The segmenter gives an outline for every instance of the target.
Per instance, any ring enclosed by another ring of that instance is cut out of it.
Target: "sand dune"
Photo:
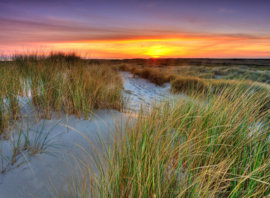
[[[90,151],[94,150],[85,137],[85,134],[91,142],[95,142],[95,148],[103,146],[99,144],[97,136],[101,137],[107,140],[114,135],[114,130],[116,122],[120,122],[132,116],[131,113],[137,112],[142,104],[149,105],[154,101],[161,101],[168,97],[172,96],[170,93],[170,85],[168,84],[162,87],[157,86],[144,79],[133,78],[131,74],[126,72],[122,72],[124,83],[124,95],[129,98],[127,109],[130,113],[122,113],[115,110],[100,110],[96,112],[91,121],[77,118],[76,116],[69,116],[62,114],[60,120],[57,120],[57,115],[53,115],[51,120],[40,120],[38,124],[26,99],[21,101],[25,103],[22,111],[27,116],[20,122],[24,131],[28,128],[32,129],[30,135],[34,140],[36,132],[32,130],[43,130],[44,135],[50,132],[48,139],[52,138],[51,144],[57,144],[56,148],[48,147],[49,155],[45,153],[41,154],[37,154],[28,158],[27,154],[18,156],[18,160],[13,166],[9,165],[5,173],[0,175],[0,189],[1,197],[9,198],[18,197],[22,198],[35,197],[51,197],[52,185],[56,188],[58,192],[63,192],[64,194],[68,192],[64,178],[69,176],[70,173],[75,173],[79,170],[74,157],[78,160],[85,160],[84,153],[80,147]],[[9,142],[5,141],[2,144],[3,155],[9,155],[12,151]],[[51,130],[54,125],[56,127]],[[15,134],[14,138],[17,138]],[[11,137],[11,141],[14,139]]]

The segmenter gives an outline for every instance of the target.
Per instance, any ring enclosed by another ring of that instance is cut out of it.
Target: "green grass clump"
[[[86,165],[84,179],[77,186],[73,180],[76,191],[70,191],[72,196],[93,197],[222,197],[261,197],[268,196],[270,192],[270,166],[269,121],[259,113],[261,99],[265,94],[243,94],[237,90],[224,89],[220,95],[209,95],[207,102],[199,102],[198,95],[193,95],[196,101],[185,99],[169,101],[148,111],[142,111],[136,120],[132,120],[116,129],[115,139],[111,143],[109,147],[104,146],[103,156],[93,155],[95,166]],[[100,144],[105,145],[102,139]]]

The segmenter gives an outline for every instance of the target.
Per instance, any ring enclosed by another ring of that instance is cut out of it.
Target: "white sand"
[[[158,86],[153,83],[150,82],[146,79],[133,78],[132,74],[128,72],[121,72],[122,75],[124,80],[124,89],[129,91],[131,92],[126,94],[130,99],[129,103],[128,108],[133,111],[137,111],[140,107],[141,103],[145,105],[149,105],[153,102],[160,102],[164,100],[168,97],[172,97],[172,95],[170,92],[170,83],[166,83],[162,86]]]
[[[34,197],[50,197],[50,193],[47,188],[51,185],[49,178],[49,176],[58,190],[65,186],[65,181],[63,177],[70,175],[67,165],[74,171],[75,165],[75,161],[72,156],[73,155],[78,159],[84,159],[81,149],[75,144],[78,144],[87,150],[91,146],[84,136],[71,129],[67,133],[67,127],[65,126],[67,122],[64,115],[60,116],[63,120],[50,133],[50,138],[61,134],[61,135],[53,139],[53,142],[57,141],[63,147],[53,148],[48,148],[49,151],[56,155],[56,157],[45,154],[38,154],[29,158],[28,162],[23,164],[18,167],[17,166],[21,162],[26,160],[26,156],[21,156],[17,162],[9,169],[4,174],[0,174],[0,197],[6,198],[10,197],[13,198],[20,197],[20,198],[33,196]],[[121,120],[122,114],[116,111],[108,110],[99,110],[94,118],[90,121],[86,121],[82,119],[78,120],[75,116],[69,116],[68,121],[69,126],[88,136],[90,140],[94,142],[96,139],[96,132],[106,139],[108,135],[112,135],[114,127],[115,123],[115,118]],[[55,125],[59,121],[54,118],[51,120],[41,120],[38,124],[33,124],[35,121],[30,119],[31,127],[35,129],[40,128],[44,121],[46,125],[45,126],[44,133],[49,130],[51,126]],[[7,150],[10,150],[9,144],[5,144],[2,149],[5,150],[4,154],[8,154]],[[97,142],[96,147],[100,146]]]
[[[61,121],[50,133],[49,138],[58,136],[51,141],[56,142],[64,146],[56,148],[48,148],[49,151],[55,155],[39,154],[32,156],[28,159],[26,158],[27,154],[23,157],[22,154],[14,166],[9,166],[5,173],[0,175],[0,197],[7,198],[52,197],[49,190],[52,186],[51,179],[56,189],[67,193],[66,183],[64,177],[68,177],[71,172],[77,172],[75,162],[73,155],[78,159],[84,160],[84,156],[81,148],[77,144],[89,151],[93,149],[87,140],[80,133],[87,135],[92,142],[96,141],[97,133],[107,141],[109,136],[113,136],[116,120],[120,122],[128,117],[128,114],[120,113],[114,110],[99,110],[91,121],[82,119],[78,119],[74,116],[68,116],[68,122],[65,114],[61,114]],[[148,105],[153,101],[161,101],[172,95],[169,93],[170,85],[166,84],[162,87],[157,86],[144,79],[132,78],[131,74],[122,71],[124,82],[124,89],[126,90],[125,95],[130,97],[128,109],[132,111],[137,111],[140,107],[141,103]],[[32,129],[41,129],[43,123],[45,127],[43,130],[44,133],[48,132],[52,126],[59,122],[55,114],[51,120],[41,120],[37,124],[34,118],[29,105],[26,104],[23,109],[24,114],[30,113],[28,118],[23,120],[23,129],[26,130],[26,124],[28,119],[28,125]],[[8,141],[2,141],[2,150],[4,156],[12,156],[11,148]],[[76,130],[67,131],[67,125]],[[34,139],[35,133],[31,131],[30,136]],[[100,147],[98,141],[95,146]],[[20,164],[25,161],[27,162]]]

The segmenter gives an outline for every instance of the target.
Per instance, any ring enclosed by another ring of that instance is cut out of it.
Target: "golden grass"
[[[19,55],[14,56],[13,61],[5,62],[0,68],[0,133],[4,133],[5,129],[7,129],[11,120],[15,120],[21,117],[19,102],[20,97],[29,98],[34,106],[34,111],[37,115],[37,119],[50,119],[53,112],[57,112],[59,116],[62,111],[68,114],[73,114],[80,118],[88,119],[94,109],[99,109],[104,108],[122,110],[124,102],[121,90],[123,86],[121,76],[117,71],[106,65],[95,65],[89,64],[89,61],[81,59],[79,56],[73,53],[69,54],[57,53],[52,53],[48,56],[40,56],[33,54],[23,56]]]
[[[191,58],[186,64],[176,64],[173,59],[171,60],[158,60],[153,64],[147,64],[148,60],[141,60],[141,64],[135,63],[137,62],[133,60],[129,61],[125,60],[121,61],[118,61],[118,64],[123,65],[119,68],[122,70],[124,64],[125,66],[125,71],[131,71],[131,68],[155,68],[155,70],[160,72],[163,74],[167,75],[171,74],[183,76],[191,76],[206,79],[214,79],[216,78],[240,80],[249,80],[254,82],[258,82],[270,84],[270,73],[268,66],[262,67],[264,70],[260,70],[261,66],[254,66],[247,61],[243,60],[241,65],[237,64],[224,64],[221,62],[228,62],[228,60],[209,60],[209,63],[205,61],[200,62],[199,60],[194,60],[194,63]],[[259,65],[260,60],[254,60],[254,64],[257,61]],[[211,62],[216,63],[218,65],[212,64],[208,64]],[[199,63],[201,64],[196,64],[196,62]]]
[[[194,100],[185,99],[168,101],[158,107],[154,107],[149,111],[142,111],[136,120],[132,119],[122,127],[120,123],[116,129],[115,138],[108,147],[101,138],[100,142],[103,147],[103,155],[91,155],[95,165],[91,167],[90,163],[84,163],[84,171],[80,172],[83,179],[78,182],[73,176],[69,181],[73,185],[70,191],[71,197],[182,197],[264,197],[270,194],[270,168],[269,137],[270,133],[269,122],[259,111],[261,107],[260,100],[265,97],[265,93],[252,94],[248,92],[243,94],[240,87],[236,87],[233,91],[229,89],[223,89],[220,95],[208,95],[208,101],[202,101],[199,93],[193,96]]]
[[[132,73],[134,78],[135,77],[138,76],[138,77],[147,79],[152,82],[158,85],[162,85],[165,83],[170,81],[170,77],[165,75],[153,68],[141,68],[133,67],[125,65],[121,65],[117,68],[121,71],[128,71]]]
[[[194,77],[185,77],[179,76],[172,80],[171,84],[171,88],[173,92],[179,92],[179,91],[184,92],[193,91],[191,90],[196,90],[197,92],[206,90],[207,88],[207,83],[202,79]]]
[[[232,90],[239,86],[239,91],[244,94],[248,91],[256,94],[259,92],[265,92],[265,96],[266,100],[262,98],[261,104],[264,104],[261,110],[263,112],[270,110],[270,86],[266,84],[243,79],[242,80],[214,79],[207,79],[199,78],[200,75],[205,74],[206,68],[204,67],[194,67],[194,71],[191,70],[191,67],[176,67],[179,71],[175,73],[172,73],[176,70],[171,70],[170,67],[162,68],[153,68],[147,67],[141,68],[137,66],[125,65],[124,71],[130,71],[134,77],[138,76],[138,77],[147,79],[152,82],[158,85],[163,85],[164,83],[171,82],[171,89],[172,93],[176,93],[183,92],[187,94],[191,94],[195,92],[204,92],[205,95],[210,94],[220,94],[223,89],[227,88]],[[117,69],[123,70],[122,65]],[[213,68],[213,71],[217,70],[217,68]],[[196,74],[193,76],[189,74]],[[213,75],[210,72],[209,75]],[[237,70],[238,68],[234,68]]]

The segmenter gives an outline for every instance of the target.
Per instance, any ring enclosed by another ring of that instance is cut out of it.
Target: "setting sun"
[[[150,56],[154,58],[159,58],[157,57],[163,56],[170,53],[171,51],[171,50],[161,45],[157,45],[153,46],[150,48],[149,49],[145,54]]]

